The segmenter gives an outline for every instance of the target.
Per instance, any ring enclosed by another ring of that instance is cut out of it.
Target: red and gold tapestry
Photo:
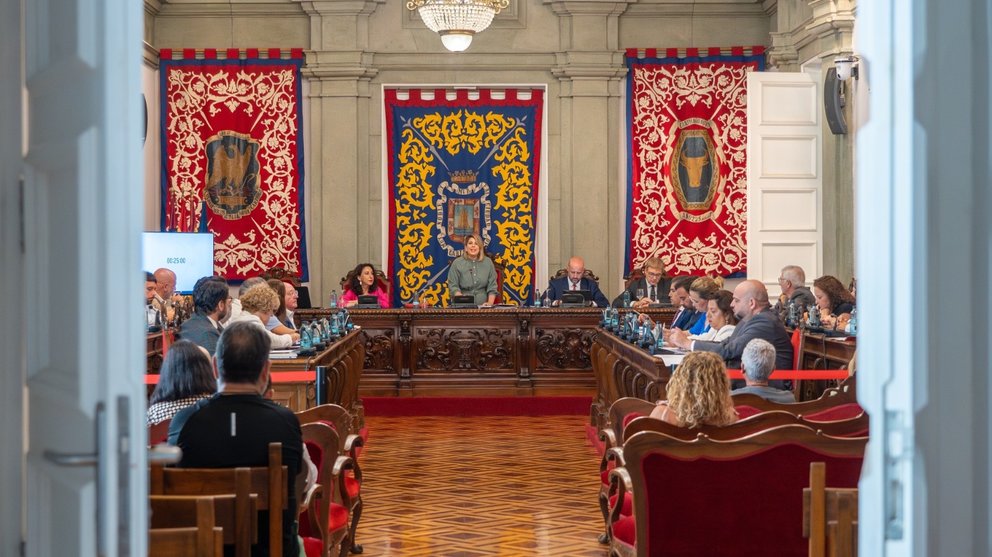
[[[268,57],[260,57],[258,49],[221,51],[227,56],[219,60],[215,49],[198,52],[187,48],[174,61],[171,49],[160,51],[162,130],[162,230],[173,232],[209,231],[214,234],[214,272],[230,280],[242,280],[279,266],[306,281],[308,277],[303,217],[303,163],[301,87],[302,49],[262,51]]]
[[[670,276],[685,275],[734,276],[746,273],[747,191],[746,177],[747,107],[747,73],[764,68],[763,47],[710,49],[701,56],[698,49],[668,49],[660,58],[657,49],[627,50],[627,114],[628,162],[626,274],[642,265],[649,257],[660,257]]]

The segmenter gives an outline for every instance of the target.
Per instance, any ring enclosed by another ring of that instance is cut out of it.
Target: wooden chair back
[[[352,459],[342,454],[341,444],[338,433],[327,422],[317,421],[301,425],[304,442],[312,460],[317,467],[317,488],[306,510],[306,525],[301,523],[301,527],[320,538],[323,545],[322,555],[329,555],[340,546],[340,555],[346,555],[350,547],[349,524],[348,515],[352,508],[352,502],[345,485],[345,471],[351,469],[353,465]],[[346,512],[343,520],[332,520],[334,514],[331,509],[335,505],[340,505]]]
[[[298,287],[302,284],[298,276],[294,273],[292,273],[283,267],[273,267],[261,273],[261,277],[267,280],[274,279],[291,283],[294,287]]]
[[[807,544],[802,535],[802,489],[807,486],[809,465],[815,461],[827,461],[831,485],[850,487],[857,486],[867,438],[838,438],[822,435],[805,426],[784,425],[730,441],[715,440],[703,435],[691,440],[678,439],[661,433],[646,431],[630,437],[622,448],[625,466],[613,470],[609,477],[619,486],[618,503],[610,509],[611,529],[618,553],[633,553],[638,556],[683,555],[732,555],[795,556],[806,552]],[[633,518],[621,518],[621,504],[628,486],[633,494]],[[633,531],[623,532],[623,526],[633,520]]]
[[[200,499],[210,499],[212,504],[213,525],[223,530],[223,545],[235,545],[236,551],[239,544],[250,549],[250,545],[255,542],[250,536],[257,532],[257,495],[249,493],[250,508],[247,514],[251,527],[243,539],[238,539],[238,515],[237,494],[203,496],[191,495],[150,495],[150,527],[155,529],[190,527],[190,517],[196,516]]]
[[[183,514],[183,525],[177,527],[157,528],[153,522],[149,534],[148,557],[223,557],[223,529],[215,526],[214,499],[210,497],[197,497],[190,500]],[[152,516],[163,511],[152,502]]]
[[[568,268],[561,268],[554,273],[550,278],[551,281],[567,276],[568,272]],[[594,272],[589,269],[584,270],[583,277],[594,281],[597,283],[599,282],[599,278]]]
[[[846,488],[826,487],[826,465],[822,462],[812,462],[810,466],[809,488],[803,490],[803,536],[809,539],[808,556],[813,557],[857,557],[858,488]]]
[[[219,495],[234,494],[237,520],[235,528],[236,550],[238,557],[248,557],[248,552],[243,543],[245,539],[256,539],[252,532],[251,503],[251,494],[257,494],[257,511],[268,511],[269,556],[282,557],[283,551],[282,536],[283,532],[282,515],[287,508],[288,497],[287,488],[287,468],[282,465],[282,452],[281,443],[270,443],[268,449],[268,466],[206,469],[200,468],[166,468],[162,466],[151,466],[150,495]]]
[[[749,393],[733,394],[732,399],[735,407],[741,407],[748,406],[763,411],[782,410],[799,415],[810,415],[842,404],[857,403],[855,388],[855,379],[853,376],[844,380],[838,387],[829,389],[822,394],[818,399],[809,401],[793,403],[775,403]]]
[[[868,416],[864,413],[851,418],[832,421],[815,421],[784,411],[777,410],[759,413],[725,426],[703,426],[696,428],[687,428],[673,425],[650,417],[636,418],[630,421],[623,430],[623,443],[641,431],[652,431],[662,433],[679,439],[690,440],[702,435],[715,440],[733,440],[783,425],[802,425],[826,435],[837,437],[848,437],[865,436],[868,432]]]

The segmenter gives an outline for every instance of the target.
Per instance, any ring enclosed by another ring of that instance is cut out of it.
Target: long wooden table
[[[312,356],[299,358],[270,360],[273,391],[273,400],[295,411],[300,411],[315,406],[317,397],[316,370],[317,366],[326,366],[337,372],[337,376],[348,377],[356,383],[361,375],[362,346],[362,331],[355,330],[332,343],[322,351]],[[145,374],[145,381],[150,395],[159,378],[158,368]],[[352,406],[358,402],[349,397],[343,401],[331,401]],[[161,360],[161,351],[159,351],[159,363]],[[162,337],[159,332],[156,337]]]
[[[590,352],[603,311],[596,308],[563,309],[559,308],[430,309],[351,310],[352,321],[360,326],[365,344],[365,361],[359,392],[372,396],[509,396],[594,394],[596,386]],[[298,324],[333,315],[335,309],[297,310],[294,318]],[[671,306],[646,310],[654,319],[670,322],[676,311]]]

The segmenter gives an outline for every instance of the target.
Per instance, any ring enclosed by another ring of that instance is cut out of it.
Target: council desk
[[[364,368],[360,383],[360,393],[370,396],[466,396],[481,395],[506,396],[594,394],[596,387],[590,353],[597,326],[602,318],[602,309],[516,308],[460,309],[430,308],[416,309],[349,310],[353,322],[360,327],[365,343]],[[294,315],[297,324],[331,316],[336,310],[319,308],[297,311]],[[670,322],[676,309],[669,306],[645,310],[655,321]]]

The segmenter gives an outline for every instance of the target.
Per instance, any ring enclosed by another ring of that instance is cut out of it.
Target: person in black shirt
[[[269,380],[269,359],[270,342],[266,331],[249,323],[239,322],[225,328],[218,341],[214,360],[218,373],[218,393],[179,412],[172,420],[169,432],[169,443],[183,449],[179,467],[204,468],[225,468],[268,465],[268,445],[272,442],[282,442],[282,460],[288,471],[288,504],[283,516],[283,554],[289,556],[299,555],[296,523],[299,491],[305,478],[302,465],[302,433],[297,417],[288,409],[262,397]],[[259,528],[257,545],[252,548],[252,556],[268,556],[268,528]],[[260,515],[258,524],[265,524],[268,518]]]

